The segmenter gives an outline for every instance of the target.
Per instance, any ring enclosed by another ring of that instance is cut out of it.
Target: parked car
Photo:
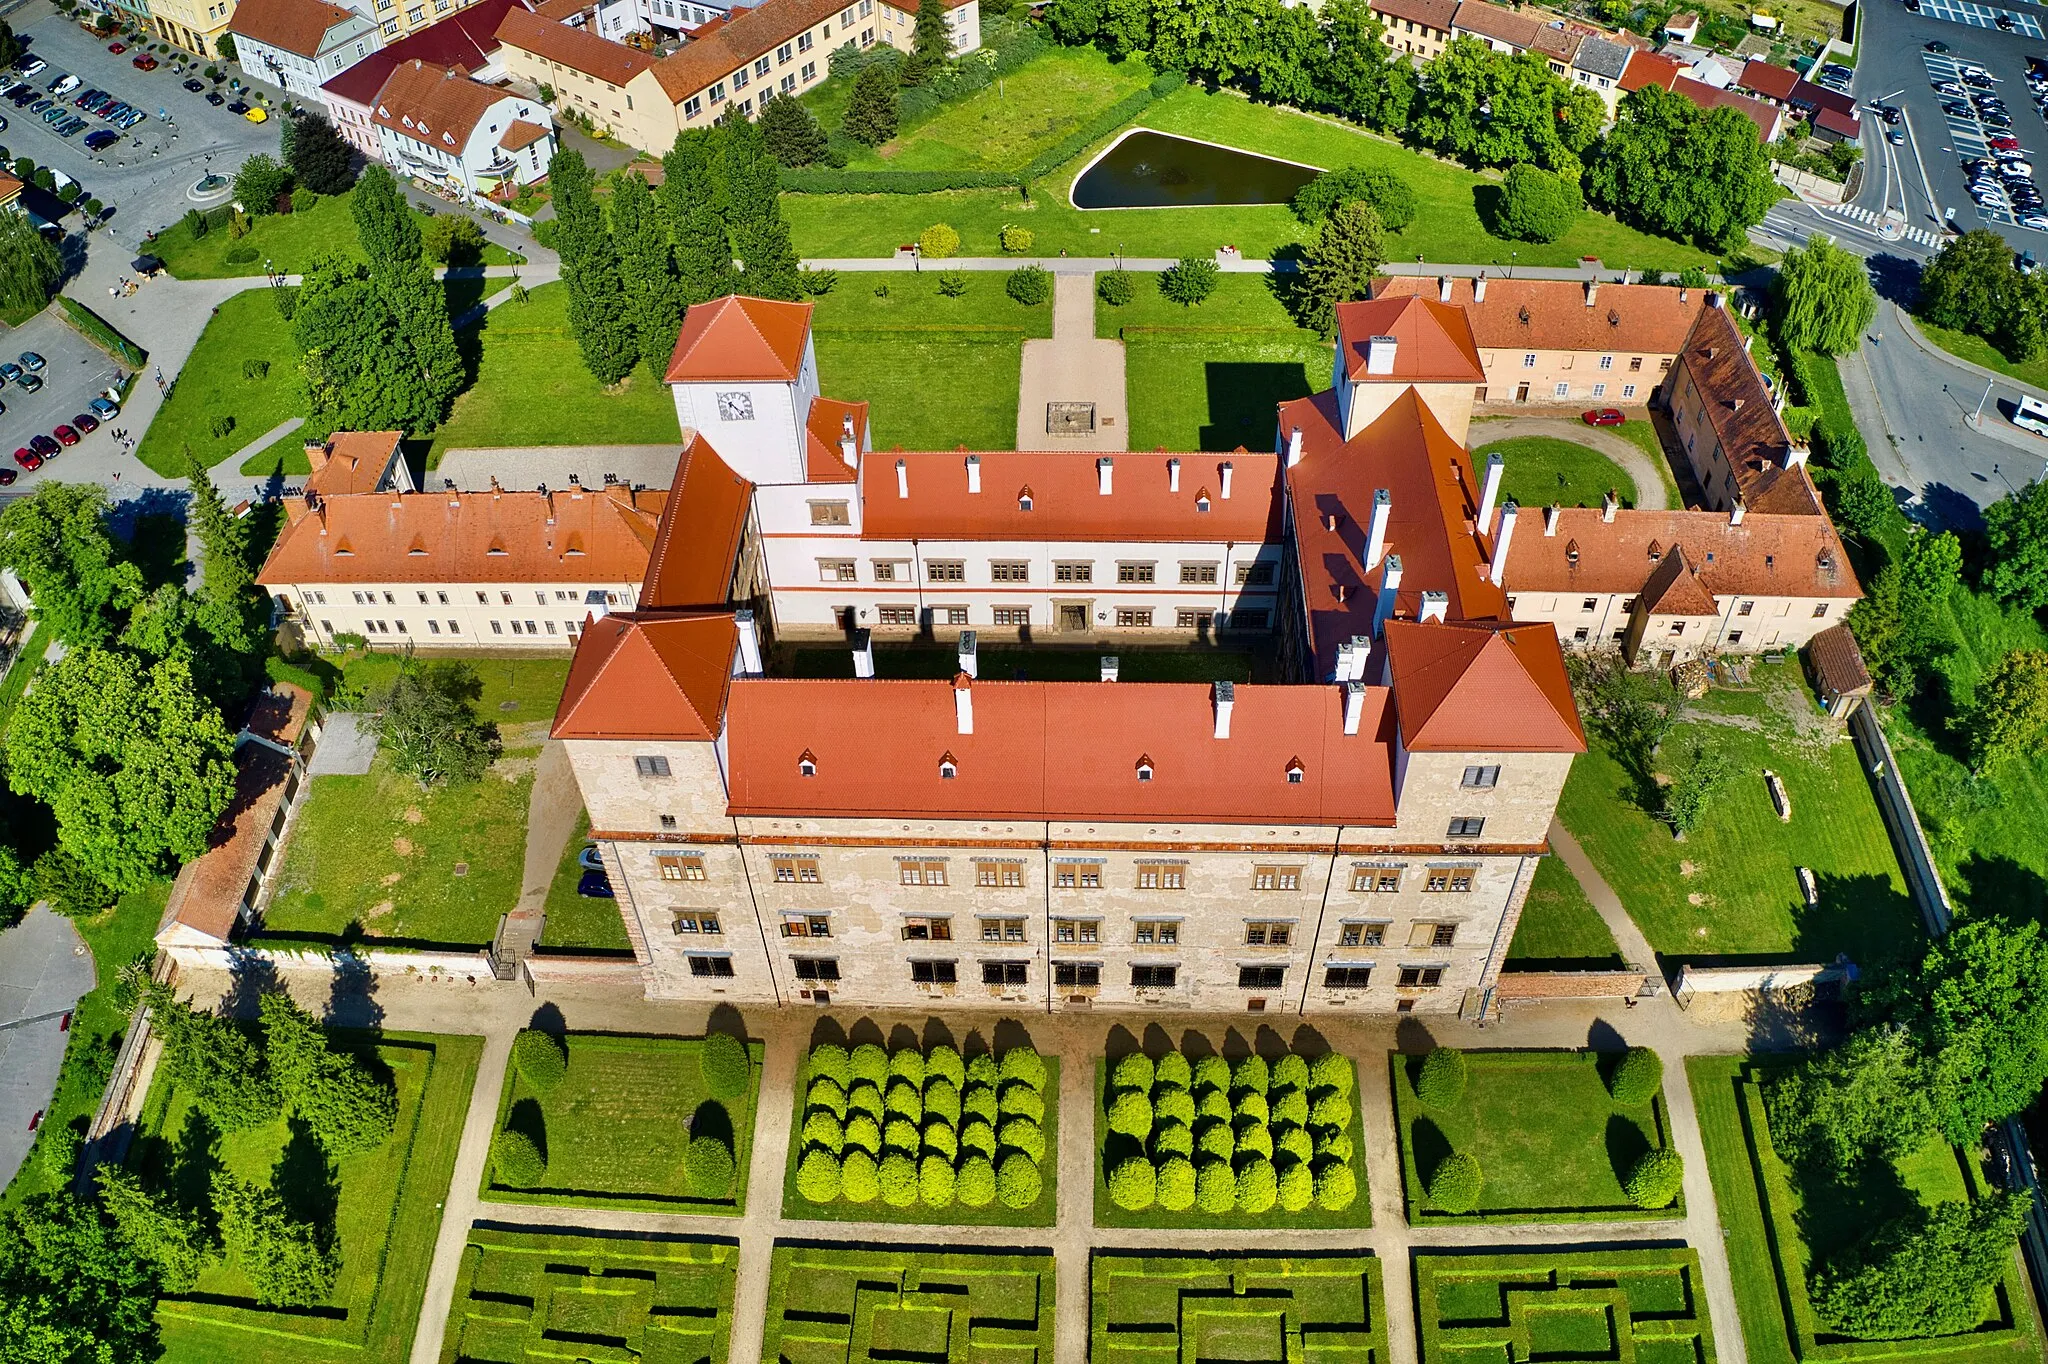
[[[2048,215],[2036,212],[2020,215],[2018,219],[2020,226],[2035,230],[2048,231]]]
[[[74,74],[64,76],[49,87],[51,93],[60,97],[68,95],[83,84],[82,79]]]
[[[108,45],[106,50],[111,54],[116,55],[121,55],[125,53],[127,49],[126,44],[122,42],[116,41]]]
[[[578,854],[578,865],[586,871],[604,871],[605,867],[598,847],[595,843],[585,845]]]
[[[209,91],[205,96],[206,102],[211,105],[217,107],[221,106],[225,101],[224,97],[216,91]]]
[[[81,433],[69,424],[61,424],[54,428],[53,434],[60,444],[66,447],[77,446],[82,438]]]
[[[1624,413],[1612,407],[1585,411],[1582,415],[1582,421],[1589,426],[1601,427],[1622,425],[1625,421]]]
[[[19,365],[11,362],[0,363],[0,385],[8,382],[19,383],[25,373]]]
[[[70,425],[76,428],[79,432],[89,434],[97,430],[100,424],[97,418],[87,413],[79,413],[72,418]]]
[[[228,112],[237,115],[247,114],[250,106],[244,101],[238,99],[226,105]]]
[[[47,361],[36,352],[22,352],[18,358],[25,369],[32,373],[39,373],[47,367]]]
[[[131,63],[136,69],[146,72],[155,70],[160,64],[154,56],[145,54],[132,59]]]
[[[43,462],[43,458],[28,447],[19,447],[14,453],[14,459],[21,468],[28,471],[33,471],[40,468]]]
[[[47,458],[58,453],[61,448],[60,443],[50,435],[38,434],[30,438],[30,448]]]
[[[101,129],[91,132],[84,140],[84,144],[89,150],[100,151],[120,141],[119,135],[111,130]]]
[[[22,76],[31,78],[37,75],[46,68],[48,64],[42,57],[31,56],[17,65],[16,69]]]
[[[181,87],[189,92],[200,93],[204,91],[205,87],[204,83],[194,77],[183,82]]]
[[[591,898],[616,898],[605,872],[585,870],[579,879],[578,888],[579,896]]]
[[[252,107],[246,110],[244,117],[249,121],[256,124],[261,124],[269,120],[268,111],[261,107]]]
[[[10,486],[18,479],[18,474],[15,469],[0,467],[0,487]]]
[[[103,420],[117,415],[120,409],[117,403],[107,397],[95,397],[89,404],[90,408]]]
[[[57,127],[58,136],[69,138],[84,130],[89,125],[82,119],[74,116]]]
[[[41,377],[33,373],[22,375],[17,384],[24,392],[33,393],[38,392],[43,386],[43,381]]]

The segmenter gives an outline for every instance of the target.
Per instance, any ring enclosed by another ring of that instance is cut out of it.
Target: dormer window
[[[939,774],[942,780],[951,780],[957,778],[958,768],[957,762],[951,752],[944,753],[939,762]]]
[[[1207,514],[1211,508],[1211,501],[1208,491],[1204,488],[1198,492],[1195,503],[1197,512]]]
[[[1021,489],[1018,495],[1018,503],[1020,511],[1028,512],[1033,509],[1034,502],[1032,490],[1027,485]]]
[[[1149,755],[1142,755],[1136,765],[1136,772],[1137,780],[1141,782],[1149,782],[1153,779],[1154,767]]]
[[[815,777],[817,773],[817,762],[811,751],[807,749],[799,755],[798,765],[800,776],[807,778]]]
[[[1649,545],[1647,551],[1649,561],[1653,564],[1660,563],[1663,551],[1660,543],[1654,540]]]
[[[1292,784],[1303,784],[1305,780],[1305,768],[1300,759],[1296,757],[1290,760],[1285,769],[1287,783]]]
[[[1579,561],[1580,550],[1575,538],[1568,541],[1565,552],[1568,564],[1575,566]]]

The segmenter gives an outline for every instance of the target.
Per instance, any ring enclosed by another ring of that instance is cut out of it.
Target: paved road
[[[38,905],[14,926],[0,932],[0,1189],[12,1180],[35,1141],[30,1122],[45,1110],[54,1092],[68,1038],[65,1015],[96,982],[93,959],[70,921]]]

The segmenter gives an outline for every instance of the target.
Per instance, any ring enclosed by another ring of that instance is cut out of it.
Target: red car
[[[1587,411],[1582,414],[1582,421],[1589,426],[1602,427],[1623,425],[1625,421],[1624,414],[1617,409],[1605,408]]]
[[[71,420],[71,424],[81,433],[90,433],[96,431],[100,424],[98,420],[89,414],[82,413],[77,415]]]
[[[2017,139],[2008,135],[2001,134],[1986,139],[1987,145],[1996,150],[2018,150],[2020,146]]]
[[[11,486],[18,478],[17,472],[13,469],[0,467],[0,487]]]
[[[78,445],[82,438],[79,432],[69,425],[58,425],[52,433],[63,446],[69,447]]]
[[[117,55],[123,54],[127,49],[125,43],[117,41],[109,44],[107,50],[110,54]]]
[[[132,64],[136,69],[147,72],[157,69],[159,63],[154,56],[143,54],[132,59]]]
[[[42,456],[23,446],[14,452],[14,459],[24,470],[33,471],[41,467],[43,461]]]

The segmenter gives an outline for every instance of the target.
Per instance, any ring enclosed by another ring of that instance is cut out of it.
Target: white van
[[[2013,425],[2040,435],[2048,435],[2048,403],[2030,396],[2022,396],[2011,418]]]

